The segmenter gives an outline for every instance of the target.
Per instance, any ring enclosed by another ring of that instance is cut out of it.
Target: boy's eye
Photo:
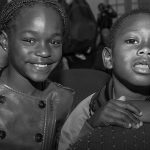
[[[138,44],[138,41],[134,39],[129,39],[124,41],[128,44]]]
[[[51,44],[55,46],[58,46],[62,44],[62,40],[51,40],[50,43]]]

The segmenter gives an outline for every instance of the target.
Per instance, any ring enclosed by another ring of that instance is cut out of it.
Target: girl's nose
[[[41,44],[41,46],[39,46],[37,52],[36,50],[36,55],[42,57],[50,57],[51,55],[51,50],[50,46],[49,46],[45,44]]]

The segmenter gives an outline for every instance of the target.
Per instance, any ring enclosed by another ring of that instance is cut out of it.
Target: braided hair
[[[66,14],[65,9],[56,1],[58,0],[11,0],[11,2],[7,3],[3,8],[0,15],[0,31],[5,31],[9,30],[11,25],[19,13],[22,8],[31,7],[35,5],[36,4],[42,4],[46,7],[51,7],[55,9],[59,14],[61,17],[63,21],[63,35],[65,36],[67,32],[68,26],[68,18]]]

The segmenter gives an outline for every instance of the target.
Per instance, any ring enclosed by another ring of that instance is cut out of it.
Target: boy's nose
[[[139,56],[146,55],[150,57],[150,48],[148,47],[145,47],[141,48],[141,49],[137,51],[137,55]]]

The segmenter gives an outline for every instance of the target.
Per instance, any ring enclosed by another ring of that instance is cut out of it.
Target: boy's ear
[[[8,39],[7,35],[3,30],[2,33],[0,35],[0,46],[1,46],[3,50],[7,52],[8,50]]]
[[[112,69],[113,68],[112,59],[112,50],[110,48],[106,47],[103,49],[102,55],[103,63],[105,68],[108,69]]]

